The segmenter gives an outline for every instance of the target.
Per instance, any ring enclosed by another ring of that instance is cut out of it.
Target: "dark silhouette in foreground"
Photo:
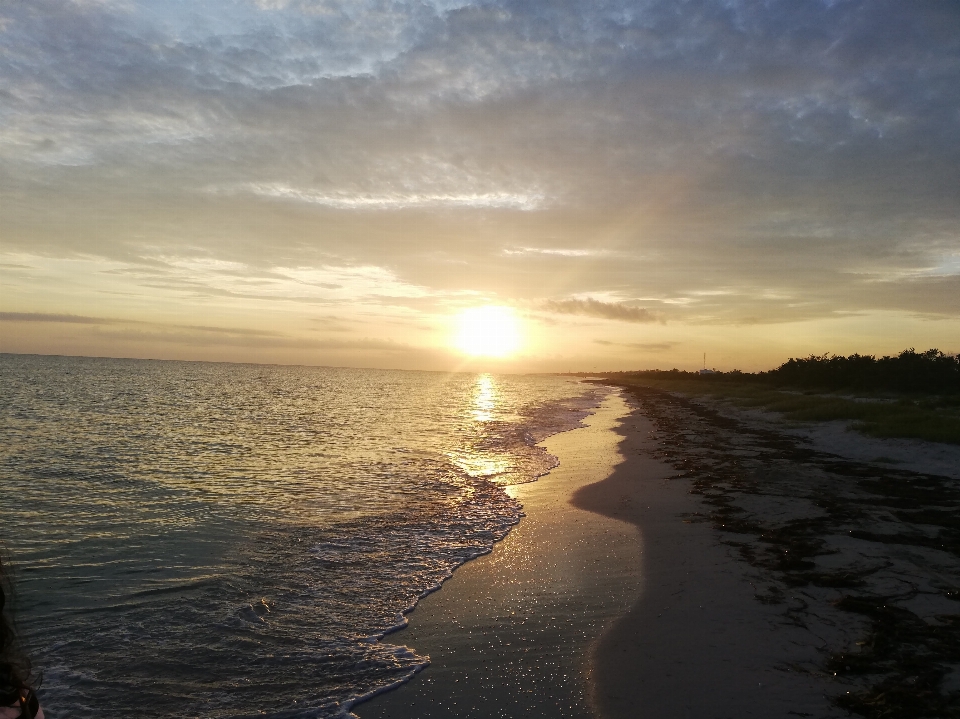
[[[30,662],[23,651],[17,636],[11,615],[8,599],[11,593],[7,573],[0,559],[0,719],[43,719],[43,712],[39,705],[32,682],[33,677]]]

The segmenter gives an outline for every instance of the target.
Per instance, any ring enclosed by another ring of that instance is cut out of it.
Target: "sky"
[[[812,352],[892,354],[909,347],[960,351],[960,2],[834,0],[489,1],[433,0],[0,0],[0,351],[444,370],[547,371],[702,367],[761,370]],[[456,349],[457,316],[466,309],[489,305],[509,308],[520,326],[520,349],[508,358],[467,359]]]

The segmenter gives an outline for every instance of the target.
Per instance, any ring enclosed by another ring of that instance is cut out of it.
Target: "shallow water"
[[[533,480],[556,462],[534,442],[575,425],[598,401],[597,390],[560,378],[0,355],[0,499],[4,508],[2,538],[17,570],[21,625],[44,677],[42,695],[48,717],[337,716],[348,710],[353,698],[408,677],[423,664],[423,658],[381,636],[404,621],[402,614],[464,561],[488,550],[522,514],[502,486]]]

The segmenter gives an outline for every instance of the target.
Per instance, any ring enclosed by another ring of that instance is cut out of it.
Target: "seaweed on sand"
[[[960,667],[960,612],[953,608],[960,596],[960,483],[948,478],[849,461],[816,450],[768,426],[723,414],[710,406],[664,390],[627,384],[657,428],[659,456],[675,467],[704,505],[703,511],[686,517],[686,521],[711,521],[724,541],[763,578],[755,598],[764,604],[783,605],[784,620],[804,625],[829,620],[856,633],[825,648],[820,672],[838,682],[835,704],[871,719],[915,719],[921,717],[960,717],[960,684],[954,687],[954,669]]]
[[[879,675],[880,679],[863,691],[837,696],[836,703],[842,707],[868,717],[889,717],[893,719],[914,719],[918,717],[960,717],[960,705],[957,692],[942,692],[941,688],[950,663],[960,662],[960,616],[947,616],[935,624],[928,623],[884,597],[844,596],[837,604],[838,608],[868,617],[872,622],[860,652],[836,652],[830,656],[826,666],[837,674],[856,674]]]

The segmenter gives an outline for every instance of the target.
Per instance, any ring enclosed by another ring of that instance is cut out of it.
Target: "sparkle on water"
[[[596,404],[595,390],[560,378],[0,355],[0,497],[4,549],[17,568],[20,619],[37,667],[44,672],[42,696],[48,719],[82,716],[125,718],[281,716],[340,717],[353,698],[410,677],[425,659],[381,636],[404,621],[403,614],[461,563],[490,549],[520,517],[520,508],[503,487],[535,479],[557,461],[533,442],[574,425]]]

